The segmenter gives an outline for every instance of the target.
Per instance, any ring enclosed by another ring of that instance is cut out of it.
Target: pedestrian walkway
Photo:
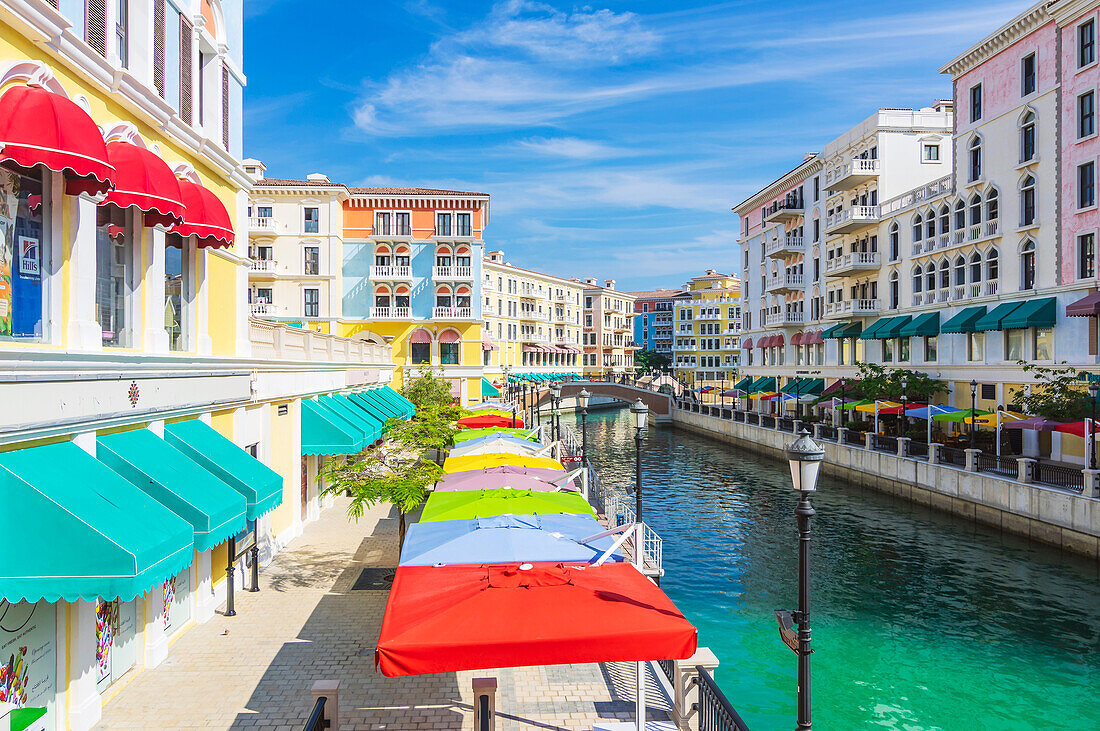
[[[261,574],[261,592],[237,594],[237,617],[218,616],[184,633],[172,646],[167,660],[159,667],[141,673],[105,706],[99,729],[240,729],[282,731],[301,729],[312,705],[310,690],[315,680],[341,681],[340,710],[343,729],[473,729],[471,678],[490,676],[498,678],[498,729],[590,730],[597,721],[634,718],[634,664],[543,666],[386,679],[373,669],[373,654],[388,591],[360,587],[372,584],[362,570],[397,565],[397,521],[386,508],[373,510],[356,524],[346,519],[344,500],[328,509]],[[651,677],[649,693],[651,719],[668,719],[663,697]]]

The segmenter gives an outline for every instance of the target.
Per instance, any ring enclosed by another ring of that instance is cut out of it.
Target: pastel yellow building
[[[740,277],[720,273],[714,270],[707,270],[705,274],[691,278],[673,298],[673,334],[672,353],[674,373],[684,382],[714,385],[735,378],[739,364],[741,314],[740,291]]]

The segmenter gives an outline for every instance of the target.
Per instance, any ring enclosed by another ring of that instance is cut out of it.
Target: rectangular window
[[[898,345],[897,349],[899,362],[910,362],[910,338],[906,337],[898,338]]]
[[[818,176],[813,179],[813,199],[816,203],[820,198],[820,180]]]
[[[982,86],[979,84],[970,88],[970,121],[973,122],[979,121],[982,117]]]
[[[968,333],[968,360],[972,362],[983,362],[985,358],[985,332]]]
[[[174,352],[190,350],[190,329],[189,304],[191,300],[190,289],[190,264],[189,239],[185,239],[175,234],[168,234],[165,238],[165,304],[164,321],[169,339],[169,349]]]
[[[306,207],[304,210],[304,233],[319,233],[319,208],[315,207]]]
[[[1095,61],[1095,20],[1089,20],[1078,27],[1077,39],[1078,41],[1078,68],[1083,67],[1088,65]]]
[[[1004,334],[1005,340],[1005,360],[1013,362],[1019,361],[1024,359],[1025,330],[1016,328],[1005,330]]]
[[[1093,278],[1095,274],[1095,233],[1078,234],[1077,240],[1078,262],[1078,278],[1085,279]]]
[[[259,218],[271,218],[273,214],[271,206],[256,206],[256,216]]]
[[[1022,96],[1026,96],[1036,91],[1037,85],[1036,60],[1036,55],[1032,53],[1022,59],[1021,64],[1021,92]]]
[[[435,232],[437,236],[451,236],[451,214],[438,213],[436,220],[436,228]]]
[[[319,275],[319,247],[313,246],[308,246],[303,249],[304,260],[303,265],[303,271],[305,275]]]
[[[410,344],[410,350],[411,360],[414,365],[427,364],[431,362],[431,343],[424,343],[414,342]]]
[[[1078,137],[1082,138],[1090,136],[1096,132],[1095,91],[1090,91],[1078,97]]]
[[[892,339],[881,340],[882,348],[882,361],[887,363],[894,362],[894,349],[895,341]]]
[[[1096,187],[1095,164],[1093,160],[1082,165],[1078,166],[1077,184],[1078,188],[1077,205],[1079,209],[1087,208],[1096,205]]]
[[[117,0],[116,10],[115,25],[116,52],[119,63],[122,68],[128,68],[128,0]]]
[[[408,236],[412,235],[410,213],[404,212],[399,212],[394,215],[394,235],[403,236]]]
[[[5,340],[36,341],[44,338],[43,317],[43,283],[47,263],[45,259],[44,222],[47,218],[44,212],[42,179],[40,169],[27,169],[24,175],[0,164],[0,342]]]
[[[1034,328],[1033,345],[1034,359],[1048,361],[1052,359],[1054,336],[1053,329],[1048,327]]]
[[[303,317],[319,317],[319,290],[315,288],[308,288],[303,290]]]
[[[111,206],[101,206],[97,208],[96,253],[96,315],[102,331],[102,342],[104,347],[134,347],[131,305],[133,286],[133,233],[130,221],[130,213]]]
[[[940,159],[940,147],[938,143],[927,143],[923,145],[923,162],[938,162]]]
[[[456,216],[455,225],[456,229],[455,234],[457,236],[472,236],[471,213],[458,213]]]
[[[440,342],[440,363],[444,365],[458,365],[460,361],[460,343],[456,342]]]
[[[375,216],[374,235],[391,235],[391,214],[386,212],[376,212]]]

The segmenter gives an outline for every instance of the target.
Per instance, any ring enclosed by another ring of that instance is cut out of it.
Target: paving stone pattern
[[[634,664],[596,664],[499,669],[388,679],[373,669],[373,655],[388,591],[351,589],[365,568],[397,565],[397,521],[385,508],[372,511],[356,524],[346,519],[344,501],[327,510],[261,574],[261,592],[237,594],[236,617],[221,616],[187,631],[171,646],[168,658],[160,667],[140,673],[105,706],[99,729],[247,729],[251,731],[291,731],[301,729],[313,705],[310,690],[315,680],[340,680],[342,728],[356,730],[473,729],[471,679],[494,675],[498,680],[498,729],[590,730],[596,721],[634,718]],[[651,674],[649,686],[650,719],[667,720],[667,702]]]

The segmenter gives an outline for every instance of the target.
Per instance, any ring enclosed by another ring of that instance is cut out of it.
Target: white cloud
[[[636,153],[628,149],[611,146],[600,142],[573,137],[559,137],[553,138],[535,137],[522,140],[517,143],[519,148],[525,151],[544,156],[557,157],[580,160],[592,160],[612,158]]]

